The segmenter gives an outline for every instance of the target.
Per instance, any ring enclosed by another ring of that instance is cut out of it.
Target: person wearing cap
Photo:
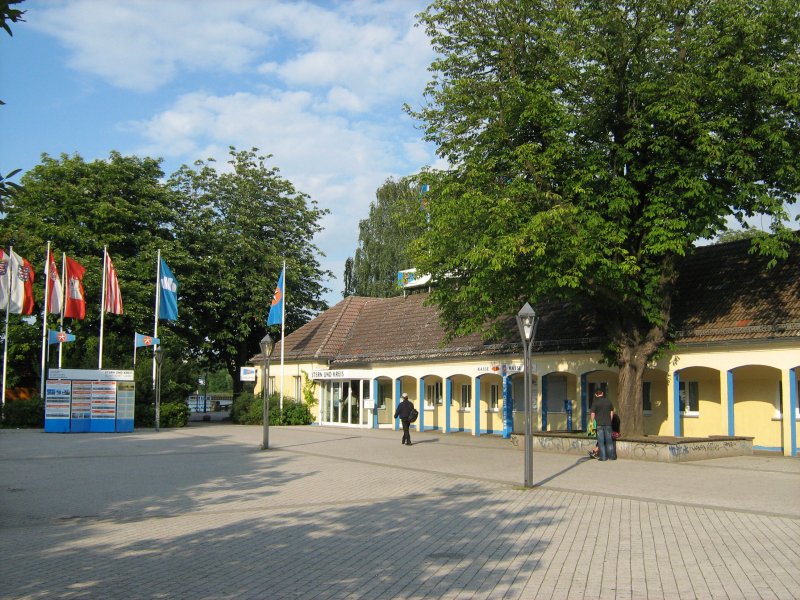
[[[614,439],[612,435],[612,424],[614,413],[614,407],[606,395],[603,389],[596,389],[590,410],[591,418],[596,421],[597,439],[597,443],[599,450],[599,461],[612,460],[616,460],[616,451]]]
[[[410,401],[407,393],[403,393],[401,396],[401,401],[398,405],[393,418],[400,418],[403,429],[403,435],[401,443],[405,445],[412,445],[409,431],[411,410],[413,409],[413,405]]]

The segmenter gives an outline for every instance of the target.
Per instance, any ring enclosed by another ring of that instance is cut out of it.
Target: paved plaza
[[[45,434],[41,431],[0,430],[0,598],[195,599],[423,599],[719,599],[800,599],[800,460],[773,455],[731,458],[676,464],[620,460],[603,463],[576,456],[535,453],[533,490],[523,489],[523,453],[508,441],[492,436],[413,434],[413,447],[400,445],[401,432],[320,427],[270,428],[271,450],[261,452],[262,427],[194,422],[181,430],[140,430],[126,434]]]

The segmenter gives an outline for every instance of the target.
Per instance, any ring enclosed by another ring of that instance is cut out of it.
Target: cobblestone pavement
[[[0,599],[98,598],[411,599],[584,599],[789,599],[800,598],[800,459],[773,456],[756,456],[673,464],[621,460],[603,463],[569,455],[534,454],[535,489],[522,489],[523,453],[495,436],[413,434],[414,446],[400,446],[400,432],[319,427],[270,428],[271,449],[260,452],[262,428],[200,423],[181,430],[141,430],[127,434],[45,434],[40,431],[0,431]]]

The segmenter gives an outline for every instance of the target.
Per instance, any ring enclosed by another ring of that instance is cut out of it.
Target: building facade
[[[795,243],[789,258],[770,270],[762,258],[749,254],[747,241],[704,247],[683,262],[673,309],[673,341],[670,351],[646,369],[642,390],[646,435],[679,437],[752,436],[754,448],[796,457],[800,414],[800,253]],[[316,423],[346,427],[399,428],[393,414],[401,394],[406,392],[419,409],[418,430],[509,436],[524,429],[524,378],[521,342],[510,318],[507,336],[486,342],[477,334],[447,341],[435,308],[425,304],[428,294],[423,292],[390,298],[349,297],[285,338],[282,376],[279,344],[271,358],[270,386],[290,398],[303,399],[303,389],[311,390]],[[542,303],[535,307],[541,319],[530,362],[535,430],[579,430],[587,427],[589,400],[598,386],[606,390],[613,402],[617,396],[617,370],[602,363],[596,327],[565,303]],[[264,357],[256,356],[253,364],[260,364]]]

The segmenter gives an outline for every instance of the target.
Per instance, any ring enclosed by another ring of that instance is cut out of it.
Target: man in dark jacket
[[[614,408],[602,389],[597,389],[595,393],[592,405],[590,409],[592,419],[596,420],[597,430],[597,443],[599,450],[599,461],[612,460],[616,460],[616,451],[615,444],[612,434],[612,422],[614,414]]]
[[[409,430],[410,424],[410,416],[413,405],[410,401],[406,392],[401,395],[401,401],[397,407],[393,418],[400,418],[402,424],[403,430],[402,444],[412,445],[411,442]]]

